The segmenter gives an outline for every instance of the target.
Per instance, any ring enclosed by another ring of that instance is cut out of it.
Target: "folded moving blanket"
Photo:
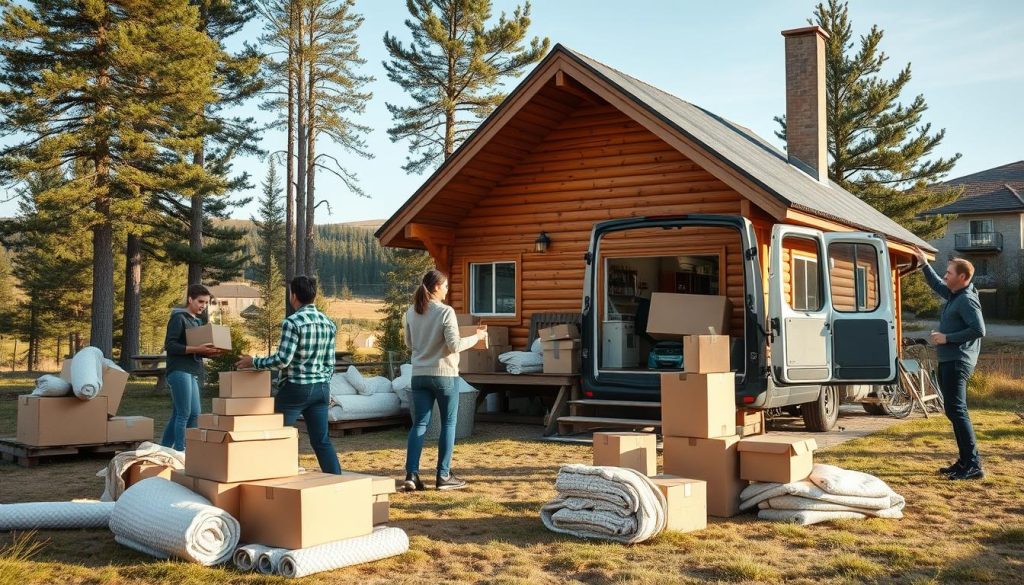
[[[211,505],[208,500],[184,487],[162,478],[155,477],[146,479],[132,486],[115,502],[109,525],[118,543],[158,558],[176,557],[208,566],[230,561],[238,543],[240,529],[237,520],[224,511]]]
[[[505,364],[508,372],[514,374],[541,372],[543,369],[543,357],[541,353],[517,351],[510,351],[499,355],[498,358],[501,363]]]
[[[634,470],[625,468],[576,465],[563,465],[554,484],[559,496],[543,506],[540,513],[542,521],[549,530],[579,537],[604,539],[627,543],[643,542],[663,531],[666,525],[666,501],[660,491],[646,476]]]
[[[142,442],[135,451],[124,451],[115,455],[107,466],[99,470],[96,476],[105,478],[105,489],[100,501],[116,501],[125,490],[124,473],[131,465],[144,462],[167,466],[177,469],[184,469],[185,453],[150,442]]]
[[[823,512],[825,511],[802,510],[761,510],[758,514],[758,519],[780,522],[794,523],[800,525],[810,525],[828,521],[848,519],[865,519],[866,515],[855,512],[845,511]]]
[[[371,534],[328,543],[303,549],[288,551],[281,557],[277,573],[289,578],[298,578],[316,573],[374,561],[402,554],[409,550],[409,540],[405,532],[398,527],[376,527]]]
[[[31,395],[35,396],[56,397],[69,396],[72,392],[72,388],[70,383],[55,375],[49,374],[44,374],[37,379],[36,386]]]
[[[99,528],[106,528],[114,507],[113,503],[84,500],[77,500],[69,502],[45,502],[0,504],[0,531]]]
[[[818,487],[830,494],[841,496],[874,497],[887,497],[893,492],[886,483],[878,478],[869,474],[825,464],[815,464],[808,479]]]

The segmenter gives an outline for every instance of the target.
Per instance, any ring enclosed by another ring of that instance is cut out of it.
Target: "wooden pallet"
[[[365,430],[391,428],[398,426],[408,426],[412,423],[408,412],[395,415],[383,417],[352,420],[336,421],[332,421],[328,423],[329,436],[334,438],[360,434]],[[300,420],[296,424],[302,431],[306,431],[305,422]]]
[[[130,441],[120,442],[54,446],[32,446],[21,443],[12,438],[0,438],[0,456],[5,461],[14,462],[23,467],[34,467],[44,458],[66,458],[76,456],[112,455],[117,452],[136,449],[142,441]]]

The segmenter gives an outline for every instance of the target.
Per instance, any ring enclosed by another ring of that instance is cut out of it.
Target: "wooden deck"
[[[545,436],[552,435],[558,431],[558,418],[568,414],[569,401],[579,399],[580,388],[578,375],[555,374],[547,374],[541,373],[516,375],[507,373],[464,373],[459,375],[469,384],[481,390],[478,403],[482,402],[489,389],[498,390],[512,386],[521,387],[526,386],[540,389],[546,393],[555,392],[555,397],[553,405],[550,411],[544,418]],[[489,420],[500,420],[497,415],[489,414],[484,416]]]

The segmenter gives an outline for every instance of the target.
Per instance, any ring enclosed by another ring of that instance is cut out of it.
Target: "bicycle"
[[[907,417],[913,412],[915,405],[920,406],[926,419],[930,413],[940,413],[943,409],[941,393],[938,386],[938,379],[933,358],[927,340],[923,338],[902,338],[903,356],[898,362],[898,375],[895,383],[883,386],[876,392],[878,403],[885,414],[902,419]]]

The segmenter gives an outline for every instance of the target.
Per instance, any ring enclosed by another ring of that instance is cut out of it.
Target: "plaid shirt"
[[[336,325],[313,305],[309,304],[302,307],[286,318],[282,324],[281,339],[277,353],[266,357],[257,357],[253,359],[253,367],[257,369],[285,369],[287,381],[298,384],[307,384],[330,381],[335,369]]]

